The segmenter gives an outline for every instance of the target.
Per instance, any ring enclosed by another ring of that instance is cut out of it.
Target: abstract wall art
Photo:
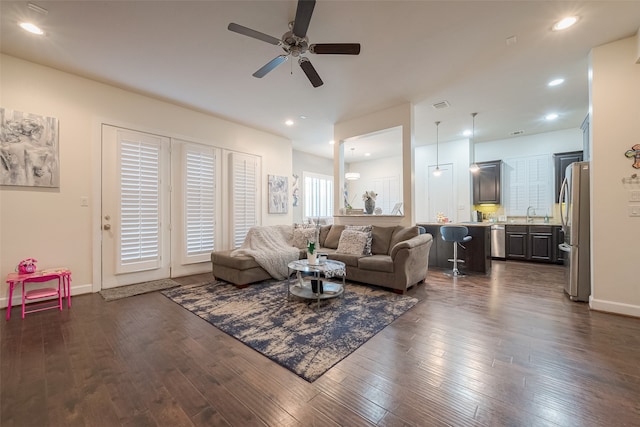
[[[268,175],[268,212],[275,214],[286,214],[288,211],[288,178],[284,176]]]
[[[60,184],[58,132],[58,119],[7,109],[0,107],[0,185],[13,186],[48,187],[57,188]]]

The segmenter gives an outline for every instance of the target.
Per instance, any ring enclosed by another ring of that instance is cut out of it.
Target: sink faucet
[[[533,218],[531,218],[531,215],[536,215],[535,210],[536,209],[532,206],[530,206],[527,208],[526,217],[526,222],[528,223],[533,222]],[[530,214],[530,212],[531,211],[534,213]]]

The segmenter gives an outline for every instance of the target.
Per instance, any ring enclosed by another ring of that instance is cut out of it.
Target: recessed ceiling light
[[[330,145],[334,145],[335,143],[335,141],[334,140],[330,140],[329,143]]]
[[[558,114],[554,113],[551,113],[545,116],[545,120],[551,121],[557,119],[559,117]]]
[[[19,24],[21,28],[33,34],[40,35],[44,35],[44,31],[34,24],[32,23],[23,22]]]
[[[472,131],[470,130],[466,130],[464,131],[463,132],[463,136],[467,137],[472,135]]]
[[[555,31],[561,31],[566,29],[572,26],[578,21],[578,17],[576,16],[569,16],[571,17],[566,17],[555,23],[552,28]]]
[[[553,86],[557,86],[565,82],[563,78],[556,78],[558,79],[551,80],[548,84],[548,86],[553,87]]]
[[[368,152],[364,154],[366,158],[367,157],[371,156],[371,153],[368,153]]]
[[[305,120],[303,119],[307,119],[307,116],[304,115],[300,115],[299,118]]]
[[[286,119],[285,124],[288,126],[292,126],[294,124],[293,120],[289,120],[291,119],[287,120]]]

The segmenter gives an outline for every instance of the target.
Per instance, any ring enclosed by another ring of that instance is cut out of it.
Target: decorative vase
[[[307,256],[308,264],[312,265],[316,265],[317,263],[317,253],[311,253],[307,252]]]
[[[366,200],[365,200],[364,204],[365,208],[365,212],[368,214],[373,214],[375,207],[375,200],[374,200],[370,198]]]

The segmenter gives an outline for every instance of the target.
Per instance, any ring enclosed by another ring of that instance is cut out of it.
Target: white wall
[[[455,210],[455,217],[449,218],[454,222],[470,221],[470,173],[468,168],[470,162],[468,138],[439,144],[438,160],[440,164],[453,163],[454,181],[454,195],[453,199],[456,203]],[[415,191],[416,223],[432,221],[428,216],[429,211],[428,204],[428,167],[436,165],[436,145],[432,144],[415,148]]]
[[[346,171],[357,172],[361,174],[361,178],[357,180],[347,182],[348,196],[352,207],[356,209],[364,209],[364,203],[362,196],[365,191],[374,191],[373,179],[388,178],[394,177],[397,178],[400,186],[399,191],[400,198],[402,198],[402,156],[396,156],[350,163]],[[383,214],[391,214],[388,211]]]
[[[622,179],[640,171],[632,167],[632,159],[625,158],[624,153],[639,142],[638,129],[640,114],[640,65],[635,64],[636,56],[636,39],[632,37],[594,48],[591,53],[592,78],[590,96],[591,109],[591,145],[592,151],[591,183],[591,230],[592,294],[590,304],[592,308],[640,317],[640,279],[636,268],[640,265],[640,217],[628,217],[628,209],[631,189],[640,190],[640,185],[623,185]]]
[[[293,207],[293,223],[301,223],[303,220],[303,193],[304,189],[303,176],[303,172],[308,172],[326,175],[329,176],[333,176],[333,160],[294,150],[293,153],[293,169],[292,173],[298,175],[299,179],[299,202],[297,207]]]
[[[336,123],[334,127],[334,139],[336,143],[334,150],[334,182],[335,193],[334,198],[336,207],[343,207],[344,203],[341,191],[344,187],[343,142],[350,138],[400,126],[402,127],[402,186],[403,211],[404,216],[398,218],[401,225],[407,226],[415,223],[414,194],[414,163],[413,108],[412,104],[406,103],[401,105],[376,112],[368,115]]]
[[[263,224],[292,223],[292,215],[267,215],[266,178],[268,174],[291,176],[292,154],[291,144],[289,140],[205,114],[11,57],[1,55],[0,86],[2,90],[0,104],[4,108],[55,117],[59,120],[59,135],[61,180],[59,189],[0,187],[0,276],[5,277],[22,258],[33,257],[39,260],[38,268],[65,266],[72,270],[74,293],[90,290],[93,283],[100,280],[94,272],[94,259],[101,257],[94,242],[99,241],[100,212],[99,153],[100,124],[105,120],[117,124],[124,124],[138,129],[262,156]],[[0,287],[0,303],[6,303],[6,285],[3,281]],[[80,207],[80,198],[85,196],[90,198],[89,207]]]
[[[573,151],[578,151],[583,149],[583,131],[579,128],[523,136],[480,143],[475,143],[475,153],[477,162],[498,160],[507,158],[566,152]]]

